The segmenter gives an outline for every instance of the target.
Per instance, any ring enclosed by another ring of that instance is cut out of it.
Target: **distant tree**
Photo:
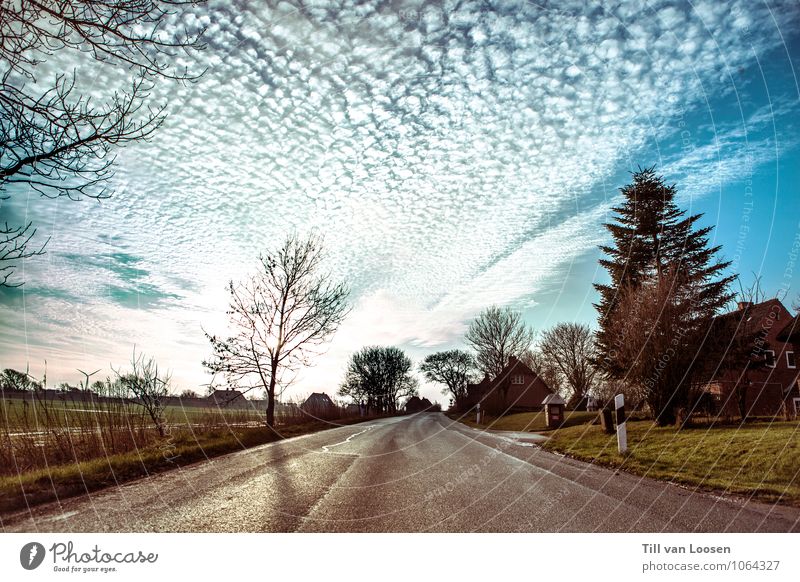
[[[180,397],[181,398],[183,399],[200,398],[200,395],[195,391],[190,389],[186,389],[181,392]]]
[[[508,307],[501,308],[496,306],[492,306],[482,311],[471,323],[465,337],[465,341],[475,350],[477,366],[480,371],[494,377],[498,376],[507,363],[511,356],[520,357],[529,349],[534,337],[534,332],[523,321],[520,313],[512,310]]]
[[[601,297],[596,307],[600,315],[597,335],[598,363],[605,375],[643,386],[658,425],[672,424],[681,419],[680,410],[688,410],[691,388],[709,361],[719,360],[706,334],[716,313],[731,300],[730,285],[734,277],[721,275],[730,263],[716,261],[715,256],[720,247],[710,247],[707,239],[712,227],[696,228],[695,223],[703,216],[698,214],[687,216],[674,202],[676,190],[649,168],[633,173],[633,182],[621,189],[624,199],[614,210],[617,214],[615,222],[605,225],[611,234],[614,245],[600,247],[608,255],[599,262],[609,273],[612,283],[596,285]]]
[[[20,372],[14,369],[5,368],[0,376],[0,387],[3,390],[15,391],[13,390],[24,391],[33,390],[42,388],[40,384],[32,379],[28,373],[24,372]]]
[[[312,356],[335,332],[349,311],[347,300],[349,290],[345,284],[330,282],[330,275],[321,272],[323,257],[322,239],[314,235],[304,239],[291,234],[279,248],[260,257],[260,270],[243,283],[229,282],[230,306],[228,313],[233,333],[226,339],[207,333],[214,355],[202,363],[214,374],[223,373],[234,386],[251,377],[257,383],[245,389],[264,388],[267,394],[267,424],[273,427],[277,388],[291,383],[291,375],[301,366],[310,365]]]
[[[368,409],[393,413],[398,410],[400,401],[418,394],[418,381],[411,374],[413,363],[403,351],[396,347],[370,346],[362,349],[351,356],[344,379],[338,392],[340,396],[350,397],[355,403],[365,403]]]
[[[572,392],[569,402],[570,406],[585,406],[585,400],[594,383],[597,372],[594,336],[588,325],[573,323],[560,323],[544,332],[539,343],[539,349],[548,363],[558,369]]]
[[[164,120],[166,104],[152,104],[151,91],[156,80],[167,78],[185,81],[194,77],[173,65],[180,57],[202,47],[199,30],[191,33],[168,26],[174,10],[196,3],[188,0],[23,0],[0,3],[0,149],[0,199],[8,199],[11,185],[20,184],[47,198],[66,196],[72,199],[91,197],[101,199],[110,196],[107,184],[113,173],[113,148],[149,138]],[[123,70],[130,70],[130,81],[103,101],[93,86],[81,88],[81,76],[73,72],[60,72],[46,78],[43,66],[54,53],[69,52]],[[45,245],[30,246],[36,230],[29,224],[21,226],[5,225],[0,231],[0,285],[15,286],[10,280],[18,261],[42,253]]]
[[[128,396],[132,396],[132,402],[142,407],[149,416],[161,437],[166,436],[166,420],[164,416],[164,401],[169,392],[171,378],[169,374],[161,374],[156,361],[141,354],[134,354],[131,361],[131,371],[127,373],[115,372],[123,393]]]
[[[467,352],[456,349],[429,354],[420,365],[420,370],[428,381],[446,385],[441,393],[450,395],[456,408],[461,409],[467,397],[467,385],[472,379],[476,366],[473,356]]]
[[[543,352],[537,347],[525,351],[519,359],[540,377],[551,390],[564,396],[568,396],[565,386],[565,382],[562,374],[558,366],[542,353]]]

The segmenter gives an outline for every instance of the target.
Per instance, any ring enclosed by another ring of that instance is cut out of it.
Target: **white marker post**
[[[624,406],[624,395],[620,394],[615,396],[616,421],[617,423],[618,450],[620,454],[627,452],[627,437],[626,422]]]
[[[477,407],[476,419],[476,423],[479,424],[480,424],[481,416],[480,407],[480,403],[477,403],[476,409]]]

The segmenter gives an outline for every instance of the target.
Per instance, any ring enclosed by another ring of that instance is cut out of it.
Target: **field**
[[[7,511],[35,503],[88,491],[244,448],[364,419],[357,417],[328,422],[311,418],[296,409],[293,415],[276,415],[276,429],[266,428],[264,411],[247,406],[226,408],[185,406],[167,406],[163,413],[164,433],[163,437],[143,407],[120,399],[101,401],[0,398],[0,510]]]
[[[554,432],[549,440],[542,444],[544,448],[591,462],[622,469],[635,474],[674,482],[719,492],[741,494],[768,501],[780,501],[800,506],[800,422],[756,422],[735,426],[700,426],[678,430],[672,427],[655,427],[651,421],[628,422],[629,452],[621,456],[617,451],[616,436],[604,434],[599,426],[575,426]]]

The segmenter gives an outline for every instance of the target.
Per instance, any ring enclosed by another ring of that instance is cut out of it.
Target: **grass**
[[[351,418],[334,423],[319,421],[280,427],[278,433],[266,427],[220,430],[193,434],[187,431],[170,434],[167,439],[137,450],[22,472],[17,475],[0,476],[0,512],[11,512],[28,506],[81,494],[193,463],[224,454],[283,439],[367,420],[363,418]]]
[[[486,415],[481,424],[475,422],[475,412],[464,415],[449,413],[450,417],[474,428],[509,431],[528,432],[538,432],[553,431],[546,426],[544,411],[512,414],[500,417],[491,417]],[[597,418],[597,412],[573,411],[567,411],[561,427],[570,427],[594,422]]]
[[[555,431],[543,447],[548,450],[560,452],[579,459],[621,469],[634,474],[684,484],[718,492],[748,495],[766,501],[779,501],[800,507],[800,422],[758,422],[734,426],[690,427],[679,431],[672,427],[655,427],[651,421],[628,421],[628,453],[623,456],[617,452],[616,435],[606,435],[599,426],[574,426]]]

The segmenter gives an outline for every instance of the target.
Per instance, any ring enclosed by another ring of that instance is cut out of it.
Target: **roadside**
[[[447,412],[447,416],[452,419],[474,428],[502,431],[529,432],[537,432],[548,433],[554,430],[547,427],[544,411],[513,414],[499,417],[484,416],[481,423],[475,422],[476,416],[474,412],[464,414]],[[568,427],[595,422],[597,418],[597,413],[581,411],[567,411],[562,427]]]
[[[800,421],[756,422],[733,426],[699,426],[678,430],[673,427],[655,427],[651,421],[627,422],[628,454],[618,454],[616,436],[605,434],[599,426],[586,425],[567,428],[552,432],[550,439],[540,445],[546,450],[563,454],[581,460],[626,471],[633,474],[694,487],[715,493],[743,495],[755,499],[800,507]]]
[[[284,426],[273,429],[266,427],[222,429],[204,433],[179,432],[158,443],[129,452],[110,455],[80,462],[63,464],[30,471],[21,470],[18,475],[0,477],[0,513],[7,513],[24,508],[91,492],[151,475],[167,471],[267,443],[343,426],[372,420],[379,417],[356,417],[334,421],[320,421]]]
[[[558,453],[578,460],[717,494],[745,496],[754,499],[800,507],[800,422],[768,421],[749,422],[742,425],[693,426],[679,431],[672,427],[657,427],[649,420],[628,420],[628,452],[624,456],[618,453],[616,435],[604,433],[597,420],[597,413],[569,412],[559,429],[547,429],[542,412],[514,414],[499,418],[487,418],[484,423],[476,424],[474,413],[467,416],[449,413],[449,417],[473,428],[499,433],[505,431],[531,432],[547,437],[543,440],[535,439],[528,440],[548,451]]]

